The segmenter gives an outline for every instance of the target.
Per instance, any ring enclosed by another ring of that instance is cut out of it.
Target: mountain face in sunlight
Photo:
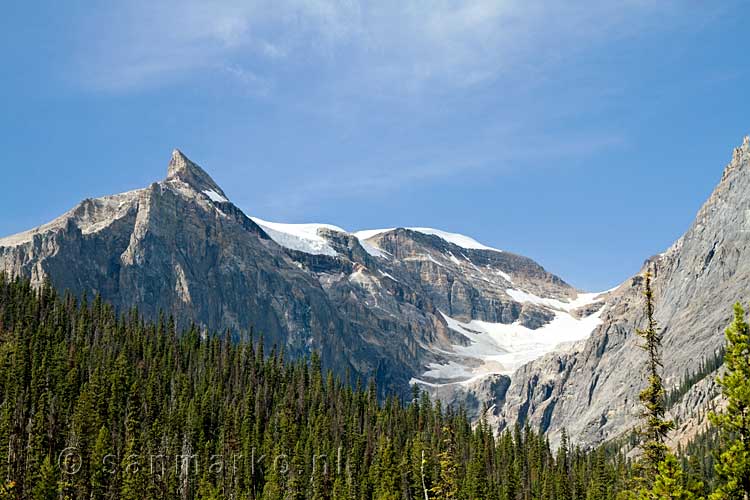
[[[326,368],[376,380],[382,393],[408,394],[410,384],[417,384],[448,403],[465,403],[471,417],[486,416],[499,430],[517,422],[532,422],[555,438],[563,427],[580,442],[595,443],[618,436],[638,418],[638,393],[643,381],[633,376],[642,360],[634,330],[642,321],[639,276],[610,291],[589,293],[580,292],[526,257],[486,246],[469,237],[430,228],[397,228],[349,232],[328,224],[284,224],[247,216],[201,168],[176,149],[169,164],[167,178],[140,190],[84,201],[56,220],[27,232],[0,239],[0,269],[13,276],[26,276],[38,285],[46,281],[75,293],[98,294],[122,310],[134,306],[153,319],[163,310],[184,327],[194,324],[204,331],[230,331],[237,337],[250,333],[294,358],[319,352]],[[737,150],[721,181],[689,231],[666,252],[645,262],[655,275],[658,319],[664,331],[667,386],[676,386],[694,360],[709,358],[722,343],[728,304],[744,297],[750,281],[746,252],[750,231],[746,193],[750,192],[750,145],[747,139]],[[686,421],[710,400],[710,389],[699,384],[673,407]]]

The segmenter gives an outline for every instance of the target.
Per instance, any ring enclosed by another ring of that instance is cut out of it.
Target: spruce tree
[[[745,311],[738,302],[734,307],[734,320],[725,332],[727,343],[725,358],[726,373],[717,380],[728,403],[724,413],[710,415],[712,423],[717,426],[728,445],[721,453],[715,466],[718,475],[722,482],[711,496],[712,499],[750,499],[750,327],[745,319]]]
[[[90,467],[91,475],[90,482],[92,498],[103,498],[107,490],[110,473],[108,471],[106,462],[109,451],[109,431],[103,426],[98,432],[96,441],[91,456],[91,462]]]
[[[564,427],[561,434],[561,440],[558,448],[556,460],[557,492],[560,498],[567,499],[571,498],[571,486],[569,480],[570,471],[569,468],[569,443],[566,429]]]
[[[686,480],[681,466],[677,458],[672,454],[667,454],[664,460],[659,464],[657,473],[655,477],[653,487],[649,490],[644,490],[640,495],[638,500],[697,500],[698,498],[690,488],[685,486]]]
[[[48,455],[43,461],[38,479],[33,486],[32,493],[32,498],[35,500],[54,500],[57,496],[57,482],[56,471]]]
[[[659,465],[666,457],[668,449],[664,442],[668,433],[673,427],[673,422],[666,419],[665,392],[661,375],[662,364],[661,357],[661,335],[655,317],[653,292],[651,284],[651,272],[646,272],[644,278],[644,289],[646,325],[646,329],[637,329],[637,334],[642,337],[644,341],[641,347],[648,354],[647,369],[648,386],[640,393],[640,400],[644,408],[642,415],[644,424],[641,430],[642,440],[641,447],[643,452],[642,463],[644,475],[643,479],[647,486],[652,484],[658,471]]]
[[[458,498],[457,471],[458,467],[455,456],[456,452],[452,427],[445,426],[443,430],[444,437],[443,442],[443,449],[438,455],[438,460],[440,468],[439,476],[432,489],[435,500],[452,500]]]

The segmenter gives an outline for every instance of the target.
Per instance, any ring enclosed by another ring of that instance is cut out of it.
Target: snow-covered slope
[[[583,294],[531,259],[489,247],[466,236],[424,227],[347,232],[329,224],[283,224],[248,218],[202,168],[174,150],[165,179],[138,191],[82,201],[77,207],[44,226],[0,240],[0,269],[12,276],[27,276],[35,286],[50,280],[59,288],[79,293],[96,293],[122,311],[135,306],[148,318],[169,310],[179,321],[213,331],[262,332],[267,344],[281,346],[291,359],[319,352],[325,366],[376,382],[381,394],[410,395],[409,380],[418,382],[448,403],[462,403],[474,418],[482,413],[498,430],[521,422],[549,432],[552,440],[564,429],[579,443],[596,444],[630,429],[638,415],[637,399],[644,382],[637,376],[644,358],[634,329],[643,326],[641,280],[636,276],[606,294]],[[665,381],[673,387],[684,373],[722,345],[731,302],[746,301],[750,283],[750,240],[748,236],[747,196],[750,191],[750,137],[736,148],[720,182],[687,233],[666,252],[646,262],[653,271],[657,319],[664,335]]]
[[[311,254],[335,255],[338,253],[319,234],[320,228],[349,234],[357,238],[365,250],[372,256],[386,258],[389,254],[369,240],[384,233],[396,230],[395,228],[364,230],[348,233],[340,227],[328,224],[314,223],[291,224],[266,221],[257,217],[250,217],[253,221],[265,229],[271,238],[283,247]],[[432,228],[420,227],[411,227],[406,229],[424,234],[436,236],[463,249],[478,250],[485,250],[497,252],[503,251],[482,244],[468,236]],[[214,201],[226,201],[222,196],[206,191],[207,195]]]
[[[531,303],[551,308],[557,310],[565,311],[569,312],[596,302],[597,298],[608,292],[580,293],[574,300],[561,300],[553,298],[548,298],[540,297],[534,294],[520,290],[508,288],[506,292],[509,296],[520,303]]]
[[[443,386],[457,383],[464,385],[490,375],[501,374],[509,375],[521,366],[555,350],[564,344],[586,339],[600,323],[601,309],[584,317],[576,317],[569,309],[555,311],[553,320],[537,329],[531,329],[517,322],[510,324],[494,323],[478,320],[462,322],[443,314],[449,328],[463,335],[469,341],[468,345],[458,344],[454,345],[451,353],[446,353],[451,360],[443,364],[433,363],[420,377],[415,377],[412,382],[432,386]],[[584,307],[596,303],[601,294],[580,294],[578,298],[565,305],[569,306]],[[541,299],[556,303],[561,302],[554,299]]]
[[[326,239],[318,234],[320,229],[326,229],[344,233],[345,231],[339,227],[327,224],[306,223],[302,224],[292,224],[271,222],[255,217],[250,217],[254,222],[263,228],[270,237],[277,243],[286,248],[314,255],[325,255],[334,256],[338,253],[331,247]]]
[[[379,277],[386,276],[396,281],[409,281],[409,275],[424,283],[425,287],[441,289],[442,274],[455,288],[459,280],[478,288],[491,300],[506,300],[517,305],[512,307],[525,311],[522,316],[504,318],[481,313],[477,310],[465,312],[454,307],[459,298],[446,301],[459,317],[452,317],[450,309],[439,313],[454,338],[451,342],[425,347],[436,355],[436,360],[425,365],[424,371],[411,380],[427,387],[442,387],[453,384],[467,384],[488,375],[509,374],[522,365],[548,353],[561,344],[581,340],[587,337],[599,323],[600,310],[596,307],[582,315],[576,311],[601,301],[601,293],[581,293],[535,286],[532,290],[522,285],[535,285],[519,275],[520,284],[515,282],[502,262],[484,262],[481,257],[501,258],[509,254],[482,244],[467,236],[424,227],[368,230],[349,233],[339,227],[327,224],[281,224],[253,218],[275,242],[286,248],[310,254],[346,258],[329,239],[332,231],[356,240],[369,255],[386,259],[378,263],[383,268],[371,269],[359,264],[348,279],[362,288],[376,305],[382,292]],[[396,247],[398,258],[381,246],[401,233],[407,238]],[[420,234],[440,238],[416,241],[407,236]],[[435,248],[432,242],[442,243]],[[414,249],[404,250],[413,244]]]

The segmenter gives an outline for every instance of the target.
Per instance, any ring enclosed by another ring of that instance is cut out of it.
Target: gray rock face
[[[577,291],[561,279],[551,274],[531,259],[507,252],[497,252],[459,247],[436,236],[412,230],[400,228],[376,235],[368,241],[385,251],[393,257],[387,264],[398,276],[407,275],[420,284],[422,293],[431,299],[437,308],[449,316],[462,321],[480,320],[495,323],[512,324],[520,319],[523,325],[536,328],[551,321],[551,316],[548,310],[529,303],[519,303],[508,296],[505,289],[519,287],[542,296],[568,300],[576,297]]]
[[[82,202],[60,218],[25,233],[0,239],[0,269],[11,275],[27,276],[37,285],[47,278],[60,289],[98,294],[121,309],[137,306],[146,316],[155,317],[161,310],[173,314],[182,327],[194,323],[205,330],[262,333],[267,345],[278,345],[292,358],[320,351],[325,366],[367,378],[374,376],[383,392],[408,393],[409,381],[435,365],[448,363],[456,347],[472,343],[466,336],[449,327],[443,314],[468,321],[478,319],[509,324],[515,322],[537,329],[554,316],[543,306],[519,303],[505,292],[511,286],[562,300],[575,298],[577,291],[530,260],[510,253],[463,248],[438,237],[400,228],[374,236],[368,244],[351,234],[322,226],[316,234],[331,251],[311,253],[280,246],[266,231],[237,208],[204,170],[176,150],[169,162],[167,178],[144,189]],[[270,234],[284,241],[285,236],[277,231]],[[482,360],[472,358],[469,363],[480,365]]]
[[[724,342],[723,331],[732,317],[731,305],[738,301],[746,303],[750,297],[750,141],[746,137],[741,147],[737,148],[716,189],[700,210],[690,229],[667,251],[646,261],[642,270],[651,269],[654,274],[656,316],[663,333],[664,376],[668,387],[678,383],[686,370],[696,369],[700,361],[712,355]],[[638,394],[644,385],[643,373],[644,353],[638,348],[639,340],[634,330],[644,324],[641,276],[628,280],[609,296],[603,308],[602,323],[586,341],[571,347],[568,351],[550,354],[523,367],[511,376],[512,381],[503,401],[498,402],[491,416],[500,429],[521,419],[550,431],[554,442],[563,427],[579,442],[592,445],[615,437],[628,430],[636,423],[639,411]],[[689,413],[706,415],[704,405],[714,399],[705,394],[698,396],[691,390],[674,410],[686,420]]]
[[[383,392],[406,394],[410,382],[417,382],[448,403],[463,402],[474,417],[485,416],[499,430],[520,421],[548,431],[554,443],[563,427],[580,444],[594,444],[620,435],[636,423],[643,359],[634,330],[643,324],[640,275],[605,294],[582,294],[526,257],[486,248],[464,237],[434,230],[400,228],[351,234],[333,226],[298,227],[250,219],[232,203],[204,170],[175,150],[169,165],[167,178],[144,189],[83,202],[54,221],[27,232],[0,239],[0,271],[29,277],[36,285],[47,279],[76,293],[98,293],[119,308],[137,306],[150,318],[162,310],[173,313],[182,327],[193,322],[206,330],[262,333],[268,346],[275,343],[293,357],[320,352],[325,366],[376,380]],[[677,385],[682,375],[720,347],[734,301],[747,301],[750,288],[750,143],[747,139],[735,153],[720,182],[687,233],[664,253],[647,260],[643,267],[653,270],[658,320],[663,331],[666,385]],[[715,404],[715,390],[708,380],[690,390],[674,409],[683,437],[697,429],[707,404]]]

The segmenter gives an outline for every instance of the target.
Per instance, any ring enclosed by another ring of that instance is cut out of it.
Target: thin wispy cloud
[[[317,169],[307,177],[296,179],[295,183],[268,187],[263,197],[244,200],[241,192],[238,201],[241,205],[252,206],[251,213],[260,210],[262,215],[271,215],[294,219],[309,211],[309,207],[322,199],[336,202],[343,199],[379,196],[397,191],[407,186],[426,185],[453,179],[483,179],[516,170],[522,170],[533,165],[535,169],[557,168],[568,159],[591,156],[604,150],[620,149],[627,146],[627,140],[622,136],[605,132],[571,133],[552,137],[536,134],[536,148],[529,148],[510,135],[496,137],[493,149],[477,148],[470,145],[455,149],[438,159],[432,158],[427,151],[419,158],[412,152],[403,154],[401,158],[380,159],[362,164],[351,164],[344,168],[337,166]]]
[[[204,75],[211,75],[211,92],[222,93],[221,87],[245,90],[239,95],[276,102],[291,116],[314,116],[313,123],[322,123],[346,136],[351,130],[355,140],[365,141],[369,130],[400,131],[419,137],[413,144],[394,133],[384,152],[377,152],[379,140],[373,137],[355,159],[334,152],[317,159],[309,176],[269,184],[263,200],[253,200],[276,215],[294,216],[313,204],[371,193],[380,196],[417,183],[439,183],[473,174],[497,176],[519,165],[539,169],[622,147],[629,140],[616,123],[570,130],[569,119],[601,112],[624,92],[628,82],[608,81],[604,86],[597,75],[586,81],[589,66],[580,63],[590,52],[647,35],[652,29],[663,29],[664,16],[669,15],[674,26],[683,15],[673,2],[632,1],[612,2],[551,0],[542,3],[519,0],[432,0],[363,2],[348,0],[226,0],[218,3],[198,0],[132,1],[92,14],[81,33],[86,40],[98,39],[92,50],[84,41],[72,67],[78,83],[85,89],[114,94],[161,90],[174,85],[200,83]],[[575,82],[558,83],[567,68],[580,65]],[[478,116],[466,126],[445,124],[470,112]],[[448,135],[447,140],[429,139],[431,132]]]
[[[203,71],[219,68],[243,68],[240,79],[248,72],[265,81],[272,81],[289,68],[313,65],[337,82],[350,81],[354,85],[377,88],[382,92],[407,92],[471,86],[520,73],[533,74],[549,64],[560,61],[600,40],[632,35],[648,27],[655,15],[669,8],[667,3],[629,1],[613,3],[556,1],[540,3],[510,0],[356,2],[347,0],[257,0],[210,2],[195,0],[153,2],[134,0],[91,15],[86,24],[75,66],[80,83],[100,90],[122,91],[167,85]],[[92,49],[90,39],[99,40]]]

